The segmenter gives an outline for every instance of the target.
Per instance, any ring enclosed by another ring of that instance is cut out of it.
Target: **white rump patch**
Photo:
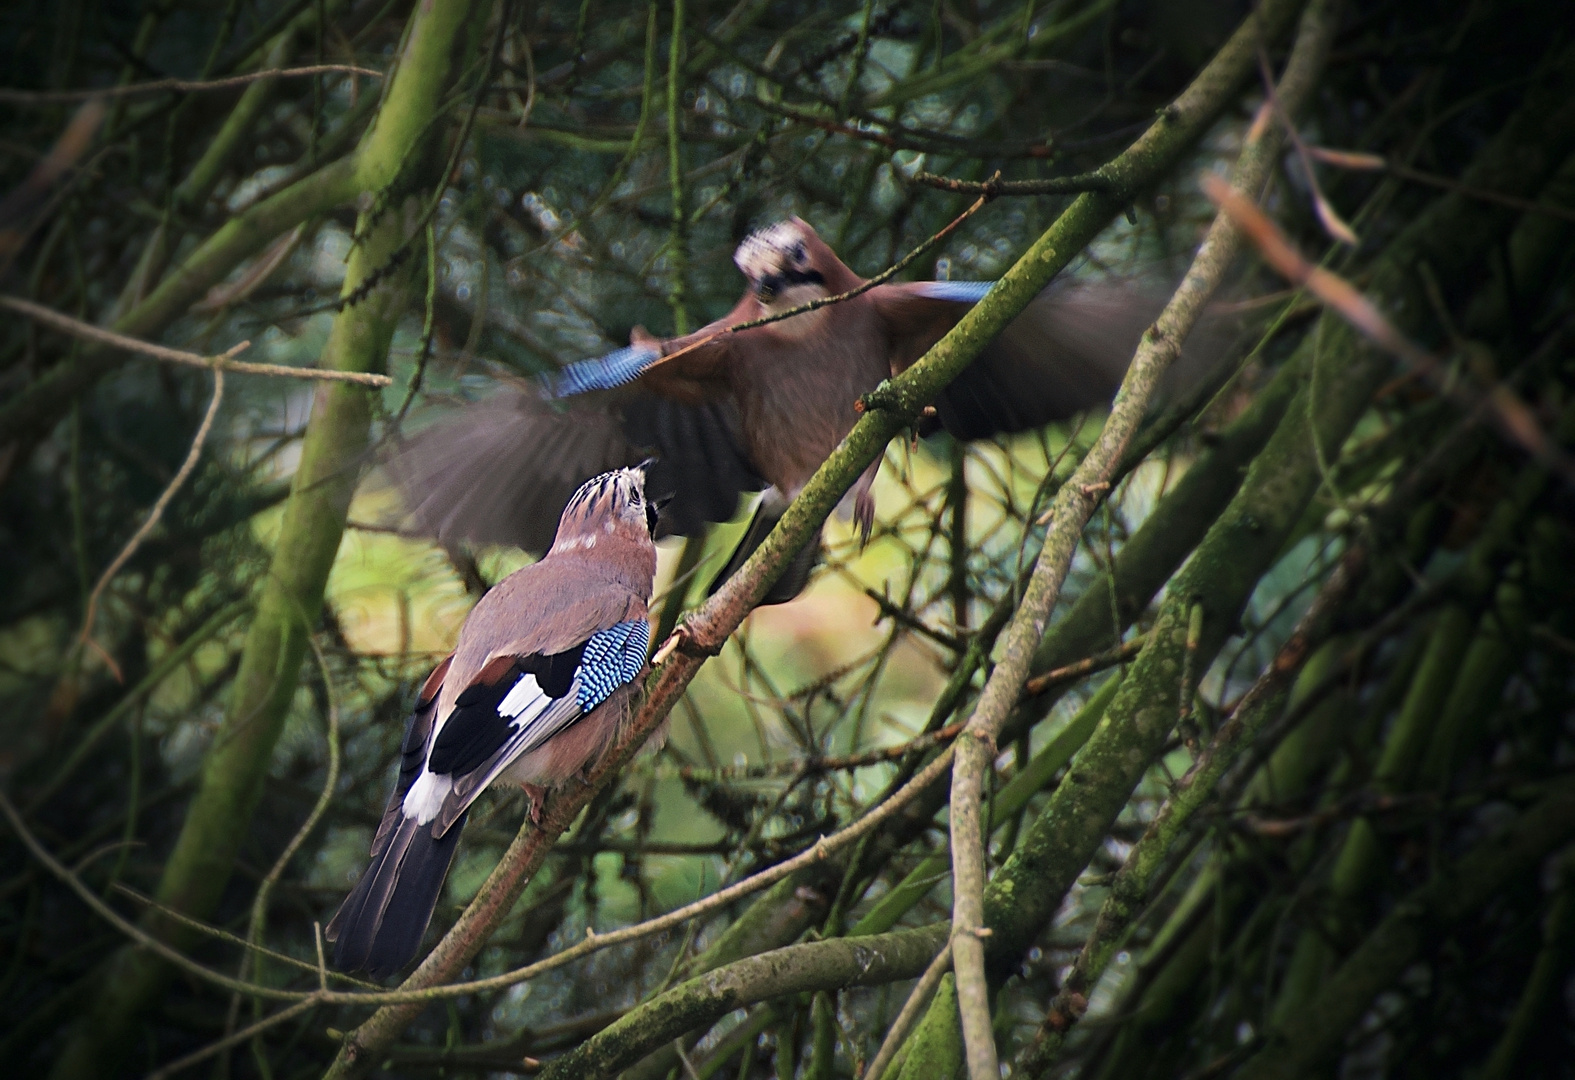
[[[404,817],[415,819],[418,825],[425,826],[437,817],[453,788],[452,777],[432,773],[424,768],[407,793],[403,802]]]

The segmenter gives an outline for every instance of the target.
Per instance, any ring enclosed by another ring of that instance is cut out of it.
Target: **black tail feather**
[[[432,825],[420,826],[412,819],[402,819],[331,921],[328,936],[335,940],[334,967],[345,972],[364,971],[375,978],[387,977],[405,966],[415,955],[432,916],[466,819],[463,815],[439,838],[432,837]]]
[[[726,564],[713,580],[708,589],[708,595],[714,594],[744,563],[764,541],[780,518],[785,507],[773,508],[763,501],[757,508],[742,538]],[[797,553],[761,601],[760,606],[779,604],[794,600],[804,589],[822,552],[819,534]]]

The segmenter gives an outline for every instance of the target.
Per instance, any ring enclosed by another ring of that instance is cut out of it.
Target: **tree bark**
[[[197,919],[209,916],[219,901],[261,795],[264,778],[296,688],[299,670],[318,614],[368,442],[372,404],[367,390],[354,385],[319,385],[271,564],[248,633],[227,714],[204,760],[200,782],[155,893],[160,903]],[[469,5],[455,2],[417,11],[387,99],[355,155],[336,166],[362,191],[385,192],[410,157],[420,152],[436,108],[474,31]],[[355,299],[336,316],[321,366],[356,371],[381,371],[405,300],[401,275],[388,275],[388,264],[405,237],[405,215],[393,209],[382,215],[351,254],[341,296]],[[173,972],[146,951],[127,945],[106,962],[99,989],[50,1072],[56,1080],[97,1077],[113,1071],[145,1011],[156,1003]],[[147,920],[148,928],[181,949],[194,944],[192,932],[154,915]]]

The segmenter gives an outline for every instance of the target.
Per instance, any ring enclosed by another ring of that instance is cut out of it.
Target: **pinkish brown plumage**
[[[537,551],[546,543],[539,524],[586,468],[657,452],[654,489],[676,492],[663,524],[667,531],[692,535],[710,522],[732,518],[740,491],[767,489],[756,516],[717,583],[737,569],[857,420],[856,400],[924,355],[988,289],[988,283],[940,282],[884,283],[848,300],[736,333],[729,328],[851,290],[863,283],[802,219],[792,218],[756,232],[741,242],[734,257],[749,286],[729,314],[689,335],[662,341],[636,329],[629,348],[570,366],[542,387],[507,391],[420,436],[391,462],[418,525],[443,537],[514,543]],[[1054,282],[935,399],[938,423],[958,438],[973,439],[1033,428],[1105,402],[1115,390],[1144,330],[1163,305],[1163,293],[1136,281]],[[816,555],[813,544],[781,578],[766,602],[790,599],[804,586]],[[875,509],[870,491],[878,461],[856,481],[848,500],[866,535]],[[1200,349],[1186,351],[1173,383],[1197,376]]]
[[[423,684],[404,740],[400,775],[373,843],[371,863],[328,927],[336,967],[383,976],[400,968],[414,955],[433,911],[469,807],[483,789],[498,779],[520,784],[531,794],[533,820],[539,813],[542,788],[563,784],[595,760],[610,744],[628,715],[634,678],[645,662],[650,633],[646,617],[657,562],[652,534],[658,509],[645,498],[642,468],[606,472],[582,484],[563,511],[553,544],[541,561],[517,571],[484,595],[466,619],[453,652]]]

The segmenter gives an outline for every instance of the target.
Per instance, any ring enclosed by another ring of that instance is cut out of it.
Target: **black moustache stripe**
[[[766,291],[779,292],[788,286],[802,284],[824,285],[823,276],[816,270],[787,270],[764,277],[756,284],[757,291]]]

